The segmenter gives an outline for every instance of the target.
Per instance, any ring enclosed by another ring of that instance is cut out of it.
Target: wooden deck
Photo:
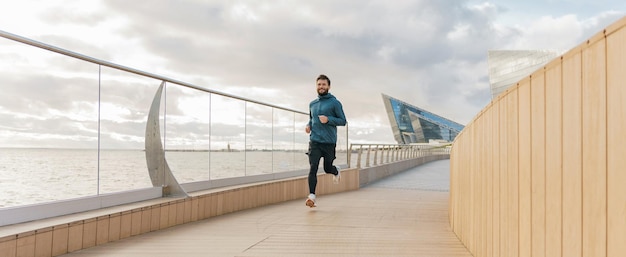
[[[304,200],[291,201],[233,213],[149,233],[71,253],[63,256],[151,256],[322,256],[434,256],[467,257],[472,256],[452,232],[448,220],[448,192],[449,160],[443,160],[425,164],[355,191],[328,195],[318,195],[317,208],[309,208],[304,205]]]

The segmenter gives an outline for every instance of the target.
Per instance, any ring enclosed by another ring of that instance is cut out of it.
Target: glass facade
[[[563,53],[563,51],[555,50],[492,50],[488,52],[489,77],[492,97],[493,100],[500,94],[523,78],[528,76],[532,73]]]
[[[399,100],[383,94],[382,96],[394,135],[394,137],[399,144],[422,143],[427,143],[431,140],[452,141],[465,126],[417,107],[406,103]]]

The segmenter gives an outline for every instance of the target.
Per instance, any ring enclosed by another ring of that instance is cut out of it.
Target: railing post
[[[356,151],[357,157],[357,168],[375,166],[400,161],[412,159],[439,154],[449,154],[449,148],[432,147],[408,144],[398,144],[394,145],[388,144],[351,144],[349,147],[349,152]],[[353,167],[352,162],[352,157],[348,157],[349,167]],[[358,145],[358,149],[353,148]],[[368,151],[365,156],[364,151]],[[362,158],[366,158],[364,162]]]
[[[404,160],[409,159],[409,155],[408,155],[410,147],[411,146],[403,146],[403,158]]]
[[[348,168],[351,168],[351,162],[352,148],[352,144],[350,144],[349,147],[347,155],[347,160]]]
[[[406,159],[410,159],[410,151],[411,147],[412,146],[408,145],[404,147],[404,157],[405,161]]]
[[[411,153],[412,145],[411,147],[410,145],[406,147],[405,152],[405,159],[410,159],[411,157]]]
[[[370,164],[370,153],[372,150],[372,145],[367,145],[367,158],[365,160],[365,167],[368,168],[369,168]]]
[[[398,146],[394,146],[396,147],[393,147],[392,157],[391,161],[392,159],[392,163],[393,162],[397,161],[398,150]]]
[[[374,161],[373,165],[376,166],[377,166],[377,161],[378,149],[378,145],[375,145],[376,149],[375,147],[373,162]]]
[[[403,146],[398,146],[396,150],[396,156],[395,161],[399,161],[400,160],[400,156],[402,152],[401,153],[402,147]]]
[[[383,144],[381,151],[380,163],[381,165],[386,163],[386,157],[385,157],[387,153],[386,147],[388,146],[384,145]]]
[[[357,158],[357,169],[360,169],[361,167],[361,161],[362,149],[362,145],[360,145],[359,148]]]

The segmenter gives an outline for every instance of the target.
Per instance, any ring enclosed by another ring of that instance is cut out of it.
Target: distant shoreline
[[[165,152],[305,152],[306,149],[296,150],[274,149],[276,150],[266,149],[245,149],[247,150],[229,149],[210,150],[208,149],[165,149]],[[93,148],[58,148],[40,147],[42,148],[34,147],[0,147],[0,150],[64,150],[73,151],[98,150]],[[145,149],[100,149],[100,150],[109,151],[145,151]]]

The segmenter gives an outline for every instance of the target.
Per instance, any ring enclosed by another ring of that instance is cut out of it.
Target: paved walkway
[[[449,159],[428,163],[354,191],[330,195],[319,195],[316,209],[304,206],[304,200],[291,201],[238,212],[153,232],[72,253],[65,256],[126,256],[130,257],[159,256],[299,256],[433,256],[466,257],[472,256],[451,231],[448,220]]]

